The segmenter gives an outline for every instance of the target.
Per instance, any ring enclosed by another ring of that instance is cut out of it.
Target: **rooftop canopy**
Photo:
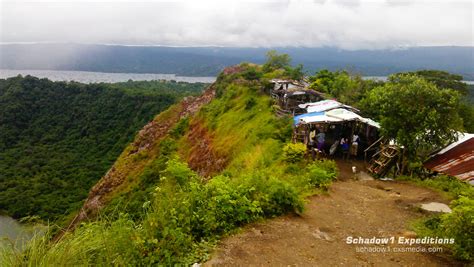
[[[431,157],[428,161],[424,163],[425,167],[434,171],[457,177],[457,178],[465,181],[469,181],[474,185],[474,134],[462,133],[458,135],[458,140],[449,145]]]
[[[335,122],[342,122],[343,120],[333,117],[328,116],[323,112],[314,112],[312,113],[308,113],[299,115],[294,117],[294,123],[295,125],[300,124],[314,123]]]
[[[300,115],[294,117],[294,125],[300,124],[315,123],[328,123],[350,121],[359,121],[367,124],[373,127],[380,128],[380,125],[376,122],[368,118],[365,118],[353,112],[353,111],[341,108],[335,108],[337,109],[332,109],[328,111],[315,112],[311,112]]]
[[[307,109],[308,114],[309,113],[314,112],[319,112],[331,110],[331,109],[342,108],[350,109],[350,110],[358,112],[358,111],[360,111],[353,107],[346,105],[334,100],[322,100],[324,101],[319,101],[317,102],[300,104],[299,107],[303,109]]]

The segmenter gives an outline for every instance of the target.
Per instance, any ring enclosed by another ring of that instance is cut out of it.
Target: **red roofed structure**
[[[458,141],[451,144],[434,155],[427,161],[424,164],[425,167],[433,171],[446,174],[457,177],[461,180],[472,183],[474,183],[474,134],[462,134]]]

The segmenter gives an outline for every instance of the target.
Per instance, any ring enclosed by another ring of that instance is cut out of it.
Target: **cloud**
[[[472,23],[473,7],[471,1],[405,1],[386,0],[376,1],[325,0],[239,1],[190,0],[172,1],[116,1],[104,0],[99,2],[91,1],[11,1],[2,0],[0,8],[0,41],[4,43],[15,42],[54,42],[99,43],[137,45],[198,46],[245,46],[258,47],[281,46],[306,46],[310,47],[333,46],[349,49],[398,47],[420,45],[473,45],[473,28]]]

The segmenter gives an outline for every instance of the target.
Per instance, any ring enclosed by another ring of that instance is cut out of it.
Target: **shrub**
[[[454,244],[450,245],[453,251],[454,256],[461,259],[470,261],[474,260],[474,200],[467,197],[462,197],[452,202],[452,211],[453,212],[441,215],[441,220],[438,231],[442,235],[450,238],[454,238],[455,242]]]
[[[262,72],[257,71],[255,67],[249,67],[247,70],[242,73],[242,75],[245,79],[250,80],[256,80],[260,79],[263,75]]]
[[[188,182],[194,178],[196,178],[196,174],[189,168],[187,164],[180,161],[178,157],[175,157],[171,159],[166,163],[166,168],[163,172],[161,180],[162,179],[164,179],[169,178],[176,182],[176,183],[182,187],[186,186]]]
[[[216,227],[213,232],[222,233],[231,229],[240,224],[254,220],[260,215],[262,210],[259,205],[259,202],[251,198],[250,194],[255,190],[252,186],[239,184],[234,184],[230,182],[229,178],[222,176],[217,176],[206,185],[208,192],[208,202],[204,209],[213,211],[213,219],[216,223]]]
[[[279,118],[272,121],[270,122],[274,124],[275,124],[276,130],[274,130],[274,134],[273,137],[278,140],[282,142],[286,142],[285,141],[290,139],[292,135],[293,131],[291,119],[289,118]]]
[[[263,211],[266,216],[274,216],[283,214],[287,212],[302,212],[304,208],[304,203],[301,199],[296,188],[291,185],[287,182],[271,177],[267,183],[267,188],[265,192],[267,194],[266,199],[268,200],[263,207]]]
[[[474,240],[473,236],[474,230],[474,190],[471,185],[463,182],[454,177],[442,175],[429,179],[421,180],[417,178],[409,177],[399,177],[398,179],[411,181],[419,185],[436,189],[441,191],[455,199],[451,204],[452,213],[434,216],[423,220],[414,227],[418,234],[425,236],[440,236],[446,238],[454,238],[456,243],[447,245],[452,251],[455,257],[464,260],[474,261]]]
[[[337,176],[337,168],[335,162],[329,160],[325,160],[320,162],[316,162],[307,166],[307,173],[308,179],[311,185],[319,187],[325,190],[327,190],[332,182]]]
[[[332,160],[323,160],[321,161],[317,161],[315,162],[311,165],[309,166],[316,166],[323,169],[324,170],[333,178],[331,179],[336,179],[338,174],[338,168],[336,162]]]
[[[306,151],[306,147],[304,144],[300,143],[287,143],[283,149],[284,159],[289,162],[292,163],[298,162],[302,160],[304,156]]]
[[[134,245],[138,247],[143,256],[141,260],[143,265],[169,265],[189,263],[185,262],[186,256],[192,252],[193,239],[191,232],[190,219],[192,215],[191,203],[189,200],[189,194],[178,185],[171,180],[164,180],[156,190],[155,200],[151,210],[147,214],[142,224],[143,230],[133,237]]]

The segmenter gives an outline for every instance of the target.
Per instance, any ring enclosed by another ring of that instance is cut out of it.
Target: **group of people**
[[[360,139],[358,134],[354,134],[352,137],[351,143],[350,143],[348,138],[342,137],[339,142],[339,143],[338,145],[338,140],[332,145],[334,146],[335,144],[336,148],[339,144],[342,149],[343,155],[349,154],[355,157],[357,156]]]
[[[341,149],[343,156],[350,155],[356,157],[358,152],[359,143],[360,141],[359,134],[353,134],[351,140],[346,137],[337,138],[331,146],[329,150],[329,155],[334,155],[339,148]],[[316,135],[316,130],[312,130],[314,131],[310,131],[309,140],[309,145],[312,149],[316,147],[318,151],[323,153],[325,148],[326,136],[325,132],[321,130]]]

